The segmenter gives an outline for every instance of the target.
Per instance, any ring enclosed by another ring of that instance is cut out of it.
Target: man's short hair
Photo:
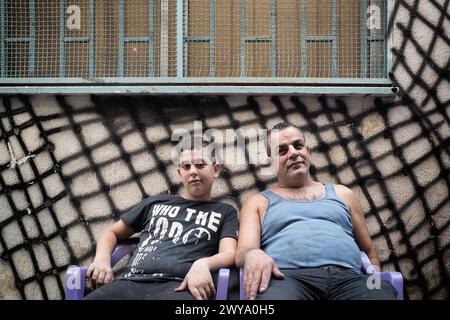
[[[191,135],[187,138],[183,138],[178,145],[179,153],[180,155],[182,151],[187,150],[191,150],[196,149],[198,150],[202,148],[207,150],[208,152],[209,150],[208,155],[212,163],[212,164],[216,164],[216,145],[214,141],[209,141],[203,138],[203,136],[195,136]]]
[[[270,141],[270,136],[273,130],[278,130],[280,131],[291,127],[296,129],[300,131],[302,134],[305,142],[306,144],[306,139],[304,134],[302,130],[298,127],[287,122],[283,121],[276,123],[272,128],[268,130],[268,132],[266,142],[266,146],[267,154],[270,158],[271,154]]]

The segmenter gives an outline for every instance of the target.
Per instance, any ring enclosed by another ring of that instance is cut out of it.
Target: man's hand
[[[195,299],[200,300],[207,300],[210,296],[215,296],[216,292],[211,274],[208,263],[207,259],[199,259],[193,263],[189,271],[186,275],[183,281],[179,287],[174,290],[177,291],[182,291],[188,288]]]
[[[281,272],[272,258],[260,249],[254,249],[247,252],[245,256],[244,269],[244,288],[248,299],[253,300],[255,299],[258,292],[263,293],[268,287],[272,273],[277,278],[281,279],[285,276]]]
[[[110,261],[102,260],[94,260],[94,261],[89,267],[86,273],[86,276],[92,280],[94,280],[97,285],[102,285],[111,282],[113,279],[113,274],[112,269],[110,263]]]

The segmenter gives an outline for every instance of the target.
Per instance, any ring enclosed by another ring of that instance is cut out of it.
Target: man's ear
[[[221,169],[221,165],[218,163],[217,163],[213,165],[214,175],[215,178],[218,178],[220,174]]]

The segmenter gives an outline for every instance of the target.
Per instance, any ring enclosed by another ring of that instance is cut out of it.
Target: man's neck
[[[315,185],[319,182],[313,180],[310,175],[308,175],[302,179],[298,179],[289,181],[278,181],[278,185],[280,188],[287,189],[296,189],[307,188]]]

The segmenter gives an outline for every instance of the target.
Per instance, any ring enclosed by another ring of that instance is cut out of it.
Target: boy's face
[[[180,164],[178,169],[178,173],[182,182],[186,189],[186,193],[185,196],[192,200],[209,200],[211,196],[211,191],[214,179],[218,177],[220,172],[220,164],[212,164],[211,160],[204,151],[204,147],[200,149],[184,150],[180,151]]]

